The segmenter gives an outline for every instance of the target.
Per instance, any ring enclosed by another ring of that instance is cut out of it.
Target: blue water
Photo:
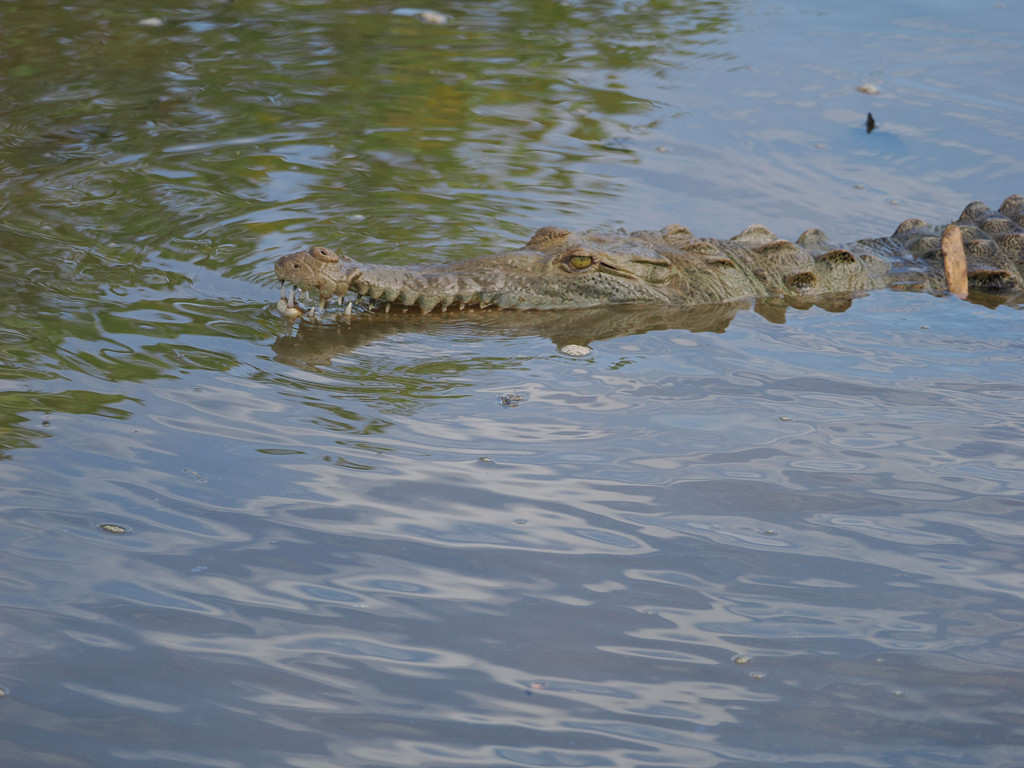
[[[438,261],[516,244],[539,225],[656,227],[676,220],[705,235],[729,236],[757,220],[788,237],[818,225],[838,240],[886,233],[910,215],[946,222],[973,198],[995,205],[1022,187],[1024,125],[1015,65],[1024,53],[1017,6],[920,3],[449,4],[441,27],[375,5],[284,1],[267,3],[0,5],[3,140],[0,144],[0,522],[0,765],[13,768],[507,766],[922,768],[1019,766],[1024,740],[1024,419],[1023,316],[1015,305],[991,308],[942,296],[884,291],[857,298],[846,312],[788,309],[785,324],[736,308],[696,316],[407,316],[296,328],[275,315],[271,261],[294,247],[323,242],[372,261]],[[590,344],[581,358],[559,352],[566,343]]]

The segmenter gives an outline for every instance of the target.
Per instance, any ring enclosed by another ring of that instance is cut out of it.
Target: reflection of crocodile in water
[[[365,314],[351,318],[351,322],[291,324],[286,334],[277,338],[272,344],[275,360],[290,365],[313,368],[330,365],[337,356],[404,334],[454,339],[513,338],[533,337],[550,339],[558,349],[568,352],[574,347],[581,351],[596,341],[668,329],[721,333],[727,329],[738,311],[750,308],[750,301],[690,306],[648,305],[622,305],[588,308],[567,312],[494,312],[431,314],[393,312],[385,318]],[[757,301],[754,309],[773,322],[785,322],[786,303],[764,298]],[[849,307],[850,300],[831,299],[815,303],[829,311],[842,311]],[[487,365],[501,366],[514,364],[491,360]]]
[[[793,305],[883,287],[924,291],[950,291],[959,295],[1018,296],[1024,289],[1024,196],[1009,196],[996,213],[981,203],[969,204],[955,224],[944,228],[915,219],[904,221],[891,236],[833,245],[820,230],[808,230],[795,242],[784,241],[762,226],[751,226],[730,240],[696,238],[686,228],[674,225],[658,231],[633,232],[598,230],[575,232],[551,226],[540,228],[522,249],[445,264],[408,267],[363,264],[319,246],[278,259],[274,272],[282,284],[281,312],[292,317],[301,313],[290,292],[285,299],[285,284],[320,293],[319,310],[330,297],[350,298],[372,309],[388,310],[392,304],[424,311],[489,307],[524,309],[585,308],[624,304],[701,305],[755,298],[777,298]]]

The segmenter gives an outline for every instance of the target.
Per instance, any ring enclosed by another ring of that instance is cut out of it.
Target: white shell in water
[[[436,11],[428,10],[424,10],[417,14],[416,17],[419,21],[430,24],[439,25],[447,24],[449,17],[445,14]]]
[[[591,351],[590,347],[579,345],[572,344],[561,347],[559,351],[563,354],[576,357],[589,355]]]

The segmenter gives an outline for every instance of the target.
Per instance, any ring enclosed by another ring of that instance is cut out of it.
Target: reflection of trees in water
[[[384,250],[397,261],[456,257],[509,242],[506,222],[518,211],[537,209],[535,226],[558,220],[557,210],[610,192],[578,169],[607,143],[650,121],[655,106],[630,94],[626,75],[637,69],[661,78],[721,25],[727,13],[719,3],[476,3],[445,26],[426,25],[366,3],[196,2],[175,6],[159,28],[138,24],[155,10],[123,2],[68,6],[44,0],[5,4],[0,32],[0,85],[4,90],[0,138],[0,298],[0,375],[26,383],[25,396],[0,403],[0,423],[10,426],[41,397],[59,411],[79,396],[54,394],[61,379],[72,394],[90,380],[98,391],[116,390],[116,382],[150,380],[205,366],[234,366],[234,357],[197,348],[193,338],[266,338],[250,302],[235,306],[232,277],[261,281],[269,271],[268,251],[296,240],[329,242],[370,257]]]
[[[32,446],[39,440],[50,435],[49,423],[46,418],[50,413],[85,414],[125,419],[130,416],[129,411],[113,406],[126,400],[122,396],[101,394],[82,390],[69,390],[51,393],[9,391],[0,393],[0,460],[10,458],[7,451]],[[36,418],[26,414],[37,414]]]
[[[357,242],[420,244],[421,252],[441,234],[448,242],[479,242],[466,232],[493,228],[495,216],[516,206],[546,210],[550,203],[538,189],[571,191],[574,199],[609,193],[606,186],[574,175],[572,167],[646,120],[653,105],[631,95],[620,76],[639,68],[659,76],[723,23],[724,7],[713,3],[585,3],[480,4],[442,28],[354,4],[317,8],[304,4],[199,3],[175,11],[162,28],[141,27],[135,7],[69,10],[36,0],[5,8],[5,25],[13,42],[0,48],[0,63],[24,76],[12,79],[4,151],[9,163],[0,176],[14,203],[35,220],[67,220],[81,233],[83,244],[104,248],[107,242],[144,244],[181,261],[196,259],[197,244],[212,266],[230,271],[261,234],[296,226],[322,236],[335,236],[346,213],[370,214],[373,222],[346,222]]]

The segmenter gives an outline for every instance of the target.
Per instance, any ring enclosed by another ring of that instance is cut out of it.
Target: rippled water
[[[909,215],[945,222],[973,198],[994,205],[1023,186],[1024,100],[1015,84],[1023,14],[1014,4],[730,2],[467,3],[438,6],[448,24],[424,24],[411,9],[339,2],[0,2],[0,521],[0,765],[7,766],[296,766],[811,766],[874,767],[1018,766],[1024,742],[1024,424],[1021,311],[895,291],[785,315],[734,307],[388,318],[292,327],[275,315],[270,263],[301,244],[328,243],[369,260],[416,262],[460,257],[519,242],[540,224],[655,226],[678,220],[702,234],[726,236],[757,220],[788,236],[818,225],[839,240],[885,233]],[[569,343],[592,346],[584,358],[558,352]]]

